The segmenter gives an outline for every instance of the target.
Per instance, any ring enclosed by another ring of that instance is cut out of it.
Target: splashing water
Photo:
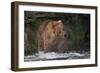
[[[61,60],[74,59],[80,59],[89,58],[90,56],[91,55],[87,52],[81,53],[74,52],[64,53],[58,53],[52,52],[44,53],[43,51],[39,51],[39,53],[33,55],[25,56],[24,59],[25,62],[34,61],[39,61],[52,60]]]

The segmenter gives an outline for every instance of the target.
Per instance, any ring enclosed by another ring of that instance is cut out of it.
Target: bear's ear
[[[60,23],[63,21],[59,20],[56,22]]]

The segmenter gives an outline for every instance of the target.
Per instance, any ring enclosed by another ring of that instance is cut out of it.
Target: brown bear
[[[66,43],[66,38],[64,36],[65,32],[64,29],[64,25],[62,21],[60,20],[51,20],[43,22],[43,24],[41,24],[39,28],[37,33],[38,45],[38,49],[39,51],[50,52],[64,52],[64,50],[66,47],[64,46],[68,45]]]

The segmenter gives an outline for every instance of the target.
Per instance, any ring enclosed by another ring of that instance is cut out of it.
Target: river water
[[[34,61],[41,61],[54,60],[65,60],[78,59],[83,59],[90,58],[90,53],[88,52],[77,53],[77,52],[61,53],[50,52],[46,53],[45,53],[41,51],[42,52],[37,53],[33,55],[25,56],[24,59],[25,62]]]

